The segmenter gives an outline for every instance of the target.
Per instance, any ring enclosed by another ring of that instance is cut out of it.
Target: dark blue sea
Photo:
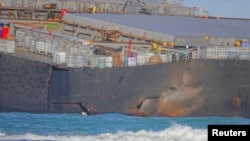
[[[250,124],[250,119],[235,117],[179,117],[175,118],[169,117],[137,117],[118,114],[107,114],[91,116],[85,116],[78,114],[36,114],[12,112],[14,113],[0,113],[0,140],[35,140],[78,141],[207,141],[207,124]]]

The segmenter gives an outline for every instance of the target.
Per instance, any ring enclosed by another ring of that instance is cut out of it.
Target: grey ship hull
[[[242,60],[193,60],[182,62],[176,62],[161,64],[131,67],[96,69],[72,70],[68,70],[56,68],[48,64],[36,62],[18,58],[0,53],[0,64],[1,68],[0,73],[0,112],[7,112],[16,111],[38,113],[85,113],[89,115],[111,113],[117,113],[144,116],[235,116],[250,117],[250,100],[249,96],[250,86],[250,62]]]

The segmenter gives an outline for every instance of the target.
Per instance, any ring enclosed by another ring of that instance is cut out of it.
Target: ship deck
[[[176,16],[144,15],[134,15],[126,14],[122,15],[116,14],[94,14],[72,13],[67,13],[63,18],[64,21],[69,21],[73,23],[89,25],[102,28],[109,30],[117,31],[117,33],[137,36],[146,37],[153,40],[170,42],[174,42],[176,46],[183,46],[212,45],[227,45],[228,41],[232,46],[235,40],[240,40],[245,39],[249,40],[250,34],[250,24],[249,19],[225,18],[218,18],[212,17],[204,18],[200,18],[188,16]],[[130,37],[123,36],[119,36],[119,40],[126,40]],[[204,40],[207,36],[209,40]]]

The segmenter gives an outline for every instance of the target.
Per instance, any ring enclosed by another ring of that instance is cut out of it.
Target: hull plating
[[[0,87],[1,93],[0,98],[0,111],[22,111],[43,113],[47,112],[60,113],[79,113],[83,112],[90,115],[94,114],[113,113],[131,114],[143,116],[237,116],[250,117],[249,108],[250,110],[250,99],[248,95],[250,88],[250,62],[241,60],[192,60],[185,62],[177,62],[162,64],[132,67],[96,69],[72,70],[64,70],[53,67],[47,64],[20,59],[1,54],[0,62],[1,66],[1,82]]]

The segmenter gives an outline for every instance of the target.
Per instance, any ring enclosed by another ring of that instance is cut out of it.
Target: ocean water
[[[83,116],[79,114],[37,114],[13,112],[9,113],[0,113],[0,140],[25,140],[67,141],[207,141],[207,124],[250,124],[250,119],[235,117],[175,117],[177,118],[169,117],[137,117],[118,114],[107,114],[91,116]]]

